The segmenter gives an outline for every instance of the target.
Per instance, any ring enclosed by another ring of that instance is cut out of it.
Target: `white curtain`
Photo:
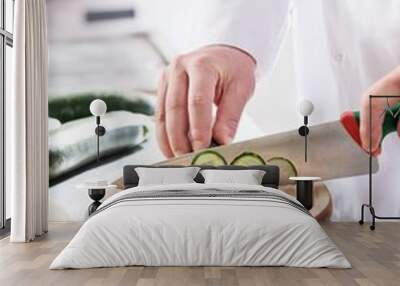
[[[48,112],[47,80],[48,70],[47,32],[46,13],[46,0],[15,0],[14,45],[13,50],[14,54],[13,93],[11,98],[7,98],[9,107],[6,112],[6,133],[7,139],[6,143],[7,185],[11,191],[11,231],[10,242],[25,242],[30,241],[46,232],[48,227],[48,136],[47,132]]]

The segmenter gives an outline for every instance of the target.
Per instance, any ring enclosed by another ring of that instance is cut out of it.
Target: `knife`
[[[220,154],[230,163],[235,157],[244,152],[253,152],[258,154],[266,160],[276,157],[282,157],[291,161],[296,167],[299,176],[317,176],[325,180],[369,174],[369,155],[361,148],[357,145],[354,141],[346,132],[339,121],[334,121],[313,126],[309,126],[310,132],[308,136],[308,162],[304,162],[304,137],[298,135],[298,130],[294,130],[265,136],[241,142],[210,148]],[[205,150],[199,150],[199,151],[187,154],[168,160],[157,163],[156,165],[190,165],[195,155]],[[372,172],[375,173],[379,170],[378,159],[372,158]],[[286,177],[281,178],[280,185],[290,184],[294,184]]]

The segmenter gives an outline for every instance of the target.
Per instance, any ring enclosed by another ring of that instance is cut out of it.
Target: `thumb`
[[[252,88],[250,91],[249,89],[241,90],[235,86],[230,86],[222,96],[219,101],[217,111],[216,118],[213,129],[213,139],[220,144],[226,145],[231,143],[235,135],[240,121],[241,115],[246,104],[252,92]]]
[[[363,149],[369,153],[370,149],[373,154],[379,147],[382,135],[382,127],[384,118],[385,106],[386,102],[384,98],[380,99],[380,98],[370,100],[369,96],[364,96],[363,98],[361,111],[360,124],[360,136]]]

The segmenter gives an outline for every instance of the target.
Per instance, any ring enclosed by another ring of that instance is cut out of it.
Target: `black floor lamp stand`
[[[370,230],[375,230],[375,221],[376,219],[387,220],[399,220],[400,218],[400,217],[388,217],[380,216],[376,215],[375,210],[373,206],[372,193],[372,143],[371,145],[372,139],[372,100],[375,98],[385,99],[394,98],[400,98],[400,94],[399,96],[384,96],[370,95],[369,98],[369,202],[367,205],[366,203],[362,204],[361,209],[361,218],[359,222],[361,226],[364,222],[364,209],[367,208],[369,209],[372,217],[372,223],[370,226]]]
[[[88,191],[89,197],[94,201],[90,206],[89,204],[88,210],[89,216],[96,211],[96,210],[101,204],[100,200],[105,196],[106,190],[105,188],[90,188]],[[100,125],[100,116],[96,116],[96,124],[95,133],[97,137],[97,164],[101,163],[100,162],[100,138],[102,135],[103,137],[106,132],[106,130],[104,126]]]

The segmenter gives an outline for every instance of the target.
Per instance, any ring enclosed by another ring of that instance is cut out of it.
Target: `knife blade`
[[[254,152],[258,154],[266,160],[275,157],[282,157],[291,161],[296,167],[299,176],[317,176],[325,180],[369,174],[369,155],[355,143],[351,137],[346,133],[339,120],[312,126],[309,126],[310,132],[308,138],[308,161],[304,162],[304,138],[298,134],[298,130],[294,130],[265,136],[249,140],[216,147],[209,149],[217,152],[224,156],[227,162],[231,162],[234,158],[243,152]],[[168,160],[157,163],[156,165],[190,165],[195,155],[204,150],[199,151],[187,154]],[[372,172],[376,173],[379,169],[378,159],[372,157]],[[294,183],[287,178],[283,178],[280,185],[290,184]]]

